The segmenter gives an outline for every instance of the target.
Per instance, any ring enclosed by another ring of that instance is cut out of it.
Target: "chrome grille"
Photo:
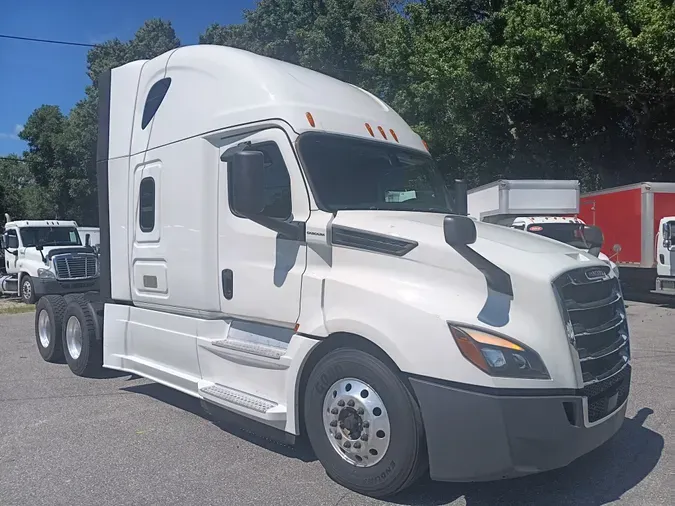
[[[630,342],[624,302],[618,278],[610,276],[610,268],[605,266],[577,269],[566,273],[556,280],[554,284],[563,307],[568,327],[568,336],[578,353],[585,390],[590,388],[593,394],[589,396],[589,421],[593,422],[608,415],[623,403],[604,402],[619,391],[618,399],[626,399],[631,375],[625,372],[629,370]],[[606,406],[604,414],[601,406]]]
[[[80,279],[95,277],[97,274],[97,258],[95,255],[83,254],[65,254],[63,255],[58,255],[53,258],[57,279],[61,280]]]

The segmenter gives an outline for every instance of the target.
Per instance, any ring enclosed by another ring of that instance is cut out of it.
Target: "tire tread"
[[[94,376],[102,369],[102,343],[97,339],[95,318],[98,317],[91,309],[84,297],[73,297],[68,303],[64,317],[64,324],[62,330],[62,343],[67,362],[72,372],[79,376]],[[83,336],[82,350],[80,355],[77,360],[73,360],[67,349],[66,331],[67,327],[67,320],[74,316],[79,320]]]
[[[63,297],[56,295],[47,295],[39,299],[36,306],[35,317],[35,336],[38,349],[43,359],[48,362],[60,362],[63,358],[63,351],[61,335],[63,322],[67,304]],[[42,347],[39,336],[39,315],[42,310],[47,310],[52,328],[52,341],[53,345],[51,350],[47,350]]]

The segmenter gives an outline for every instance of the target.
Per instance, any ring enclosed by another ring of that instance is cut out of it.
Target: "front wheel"
[[[37,298],[35,294],[34,285],[32,279],[29,275],[23,275],[21,282],[21,286],[20,295],[23,302],[27,304],[34,304]]]
[[[426,447],[420,410],[409,390],[397,374],[377,358],[360,350],[344,348],[332,351],[321,359],[310,374],[305,392],[304,412],[306,431],[314,451],[331,478],[340,484],[356,492],[374,497],[384,497],[393,495],[412,485],[427,468]]]

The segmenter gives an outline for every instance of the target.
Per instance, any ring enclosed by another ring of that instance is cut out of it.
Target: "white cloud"
[[[16,124],[14,128],[12,133],[6,133],[0,132],[0,139],[19,140],[18,134],[23,130],[23,125],[19,124]]]

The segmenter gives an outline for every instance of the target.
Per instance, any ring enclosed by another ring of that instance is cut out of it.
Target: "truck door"
[[[17,263],[18,257],[19,240],[17,232],[14,228],[9,230],[4,233],[4,242],[6,249],[4,256],[5,265],[5,269],[8,274],[16,274],[18,271]]]
[[[221,278],[221,309],[223,313],[238,319],[292,328],[298,320],[300,309],[301,280],[306,266],[306,246],[304,241],[296,241],[278,237],[276,232],[248,219],[235,215],[229,206],[228,181],[228,163],[221,161],[219,165],[219,274]],[[237,146],[241,149],[260,151],[264,153],[267,203],[264,211],[269,217],[304,223],[310,215],[309,196],[290,140],[281,128],[272,128],[243,138],[239,137],[221,148],[221,154]]]

